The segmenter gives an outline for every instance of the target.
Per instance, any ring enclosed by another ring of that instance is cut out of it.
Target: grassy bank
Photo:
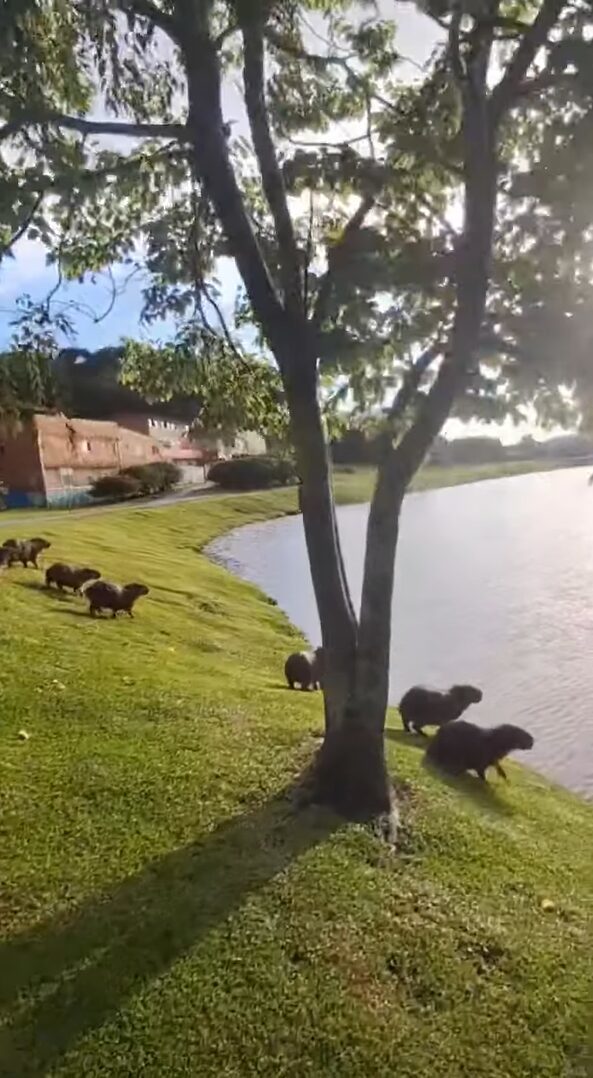
[[[459,485],[479,481],[557,469],[569,466],[566,461],[545,463],[525,461],[478,465],[445,467],[427,466],[420,470],[414,479],[411,488],[415,491]],[[75,520],[107,512],[120,511],[122,504],[93,506],[69,510],[58,509],[48,510],[5,510],[0,513],[0,528],[17,528],[32,525],[37,526],[45,521],[60,518]],[[372,496],[376,475],[375,468],[363,466],[342,468],[338,466],[334,475],[334,487],[336,499],[340,504],[367,502]],[[286,491],[286,498],[280,503],[284,508],[292,507],[294,502],[293,494]],[[212,493],[220,496],[223,491],[214,488],[203,493],[206,498]]]
[[[282,685],[282,659],[300,641],[284,616],[257,591],[207,561],[202,545],[224,530],[294,508],[294,491],[201,501],[160,511],[136,510],[70,520],[54,515],[44,529],[56,558],[94,565],[117,580],[144,580],[153,589],[133,620],[91,621],[81,600],[44,594],[34,571],[13,570],[0,579],[0,814],[1,842],[0,889],[0,995],[5,1018],[0,1033],[0,1075],[201,1077],[339,1076],[545,1078],[590,1076],[591,949],[593,942],[593,814],[591,807],[512,766],[510,785],[495,783],[490,791],[441,784],[423,771],[419,748],[391,722],[386,741],[390,765],[403,787],[402,850],[394,857],[362,827],[346,826],[319,810],[295,816],[285,793],[313,750],[321,719],[321,697],[290,692]]]

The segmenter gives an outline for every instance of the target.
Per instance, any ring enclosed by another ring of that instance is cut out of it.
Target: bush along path
[[[290,693],[283,681],[283,659],[302,642],[287,620],[262,594],[207,560],[203,545],[229,528],[295,509],[295,491],[206,500],[157,511],[138,509],[66,520],[55,515],[42,531],[52,543],[51,559],[98,567],[108,579],[151,586],[134,619],[91,621],[82,600],[41,590],[41,574],[14,568],[0,578],[0,675],[1,979],[0,1074],[70,1076],[183,1076],[253,1078],[372,1075],[405,1078],[549,1078],[590,1076],[593,813],[590,806],[512,764],[509,785],[443,784],[422,769],[419,747],[393,720],[386,732],[389,765],[399,786],[404,817],[397,854],[368,831],[315,809],[297,812],[289,793],[314,751],[323,717],[320,693]]]

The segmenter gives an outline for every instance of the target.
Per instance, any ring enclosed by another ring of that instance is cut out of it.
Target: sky
[[[114,271],[117,284],[122,289],[111,310],[112,288],[107,278],[101,275],[94,281],[87,277],[82,284],[70,283],[63,285],[55,299],[56,304],[73,300],[88,313],[70,313],[76,332],[74,340],[66,342],[90,350],[118,344],[125,337],[157,340],[168,335],[168,325],[160,323],[149,328],[142,325],[139,320],[142,303],[142,280],[138,278],[126,281],[128,270],[117,266]],[[35,300],[42,300],[57,281],[57,268],[46,266],[44,247],[38,242],[24,237],[14,249],[14,259],[4,259],[0,265],[0,349],[9,343],[18,297],[27,293]],[[398,27],[397,46],[402,56],[410,58],[411,64],[402,67],[402,76],[413,78],[415,73],[414,65],[426,62],[436,44],[440,33],[433,23],[411,3],[379,0],[381,15],[394,19]],[[526,433],[539,433],[530,423],[519,429],[509,422],[502,425],[466,424],[453,420],[446,426],[446,433],[451,436],[489,433],[511,442]],[[220,263],[218,273],[222,291],[222,306],[226,313],[231,312],[239,280],[233,261],[226,259]],[[240,134],[246,123],[240,94],[232,84],[225,87],[224,102],[225,118],[234,121],[233,134]],[[346,133],[336,130],[336,141]]]

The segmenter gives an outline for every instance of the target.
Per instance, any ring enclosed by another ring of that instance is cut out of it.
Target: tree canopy
[[[430,352],[407,406],[424,390],[450,331],[455,302],[455,263],[459,253],[458,202],[463,173],[458,90],[450,78],[446,7],[429,13],[443,23],[443,45],[424,69],[405,79],[406,61],[398,52],[396,28],[368,6],[310,0],[305,3],[208,3],[195,6],[207,14],[228,104],[222,119],[229,155],[272,289],[296,302],[298,292],[319,338],[319,356],[327,393],[361,410],[387,403],[420,356]],[[195,170],[188,126],[194,120],[179,32],[193,5],[112,0],[66,3],[61,0],[14,1],[3,8],[0,104],[0,251],[6,256],[22,234],[43,241],[62,278],[76,279],[121,265],[144,274],[144,321],[173,320],[179,350],[162,350],[163,392],[172,380],[166,369],[177,358],[177,376],[187,378],[188,339],[197,351],[238,360],[244,324],[260,319],[243,287],[229,328],[222,311],[217,265],[236,251]],[[500,195],[494,238],[493,284],[488,300],[480,360],[456,407],[460,416],[498,419],[533,404],[542,423],[560,422],[589,411],[591,322],[589,207],[592,43],[587,39],[589,4],[557,5],[561,31],[526,80],[505,123],[498,181]],[[515,43],[533,8],[496,5],[494,43],[502,58]],[[156,384],[155,350],[136,348],[127,377]],[[460,36],[461,50],[472,48],[469,21]],[[45,305],[49,323],[58,316],[50,296]],[[240,76],[243,101],[229,91]]]

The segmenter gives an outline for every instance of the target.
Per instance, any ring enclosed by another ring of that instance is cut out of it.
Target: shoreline
[[[160,512],[136,509],[69,522],[54,515],[47,525],[52,558],[97,566],[109,580],[146,580],[152,588],[133,620],[90,619],[82,600],[45,593],[35,572],[14,569],[0,581],[3,606],[0,730],[0,803],[3,825],[3,1000],[7,1020],[0,1050],[0,1069],[9,1074],[50,1072],[61,1078],[109,1078],[125,1074],[257,1075],[261,1078],[404,1073],[411,1078],[503,1078],[512,1059],[513,1078],[556,1078],[569,1063],[586,1074],[589,1025],[593,817],[589,804],[511,762],[509,783],[439,782],[422,768],[420,751],[389,721],[386,731],[387,762],[401,789],[403,826],[396,856],[365,827],[346,824],[319,809],[296,813],[288,795],[317,745],[313,736],[322,721],[319,693],[291,693],[282,681],[283,660],[302,638],[263,593],[210,561],[203,550],[212,539],[242,525],[297,511],[295,489],[176,505]],[[493,1048],[492,1028],[505,1029],[505,1052]]]
[[[191,492],[181,489],[160,497],[149,497],[120,502],[69,508],[10,509],[0,511],[0,528],[11,528],[16,524],[42,524],[56,521],[67,522],[87,519],[108,513],[141,511],[171,508],[172,506],[199,503],[215,497],[253,497],[263,492],[258,490],[244,491],[228,491],[212,486]],[[426,466],[417,473],[406,495],[432,489],[444,489],[453,486],[536,473],[545,473],[563,469],[590,466],[563,461],[538,462],[528,461],[478,465]],[[337,504],[352,504],[368,501],[372,495],[375,470],[372,466],[338,466],[333,467],[334,491]],[[285,492],[294,488],[270,488],[269,492]]]

